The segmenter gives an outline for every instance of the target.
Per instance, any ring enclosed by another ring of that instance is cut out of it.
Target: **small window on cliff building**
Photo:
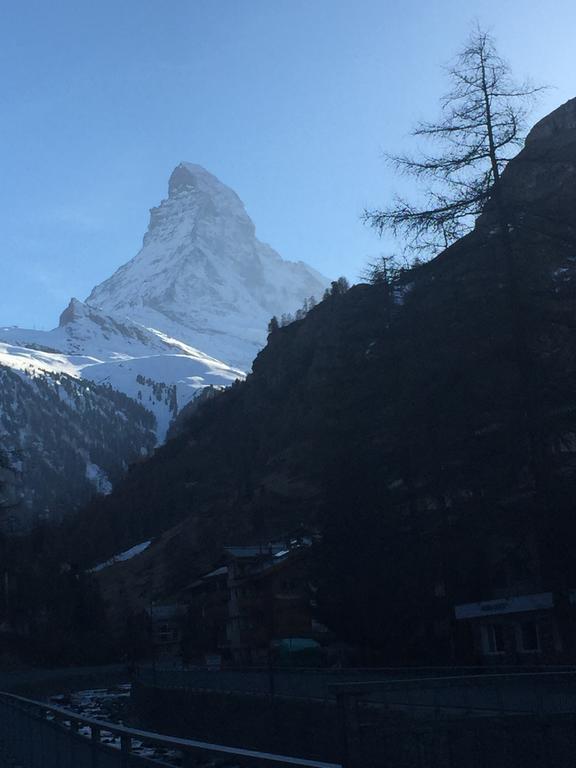
[[[518,650],[522,652],[532,652],[532,653],[540,651],[540,638],[539,627],[536,622],[527,622],[520,625],[518,635],[519,642],[518,645]]]
[[[505,651],[505,626],[502,624],[487,624],[482,627],[483,651],[486,655],[493,654],[503,654]]]
[[[159,633],[158,637],[160,642],[165,643],[173,641],[175,633],[173,629],[168,625],[164,624],[159,627]]]

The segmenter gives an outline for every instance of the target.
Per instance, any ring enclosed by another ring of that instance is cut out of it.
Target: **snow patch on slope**
[[[171,422],[180,410],[206,386],[224,387],[244,377],[244,373],[162,332],[148,329],[126,320],[121,322],[73,299],[63,315],[60,325],[52,331],[32,331],[16,328],[0,328],[0,364],[33,375],[44,373],[57,374],[61,373],[112,387],[140,403],[156,416],[158,440],[163,441]]]
[[[92,573],[96,573],[117,563],[127,561],[143,553],[151,544],[151,540],[149,540],[136,545],[135,545],[127,550],[114,556],[106,561],[95,566],[88,572]]]
[[[91,481],[99,494],[108,495],[112,492],[113,487],[105,472],[96,464],[88,462],[86,466],[86,478]]]

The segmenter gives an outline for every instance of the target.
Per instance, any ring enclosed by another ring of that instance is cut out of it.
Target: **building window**
[[[159,641],[162,643],[167,643],[173,641],[175,638],[175,632],[168,624],[164,624],[159,627]]]
[[[504,624],[487,624],[482,627],[483,641],[483,649],[485,654],[503,654],[505,651],[505,641]]]
[[[437,598],[442,598],[446,597],[446,585],[444,581],[440,581],[435,583],[434,588],[434,596]]]
[[[535,622],[527,622],[520,625],[519,630],[519,650],[522,652],[538,652],[540,648],[539,625]]]

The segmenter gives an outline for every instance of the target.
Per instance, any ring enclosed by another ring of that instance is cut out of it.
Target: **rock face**
[[[113,316],[126,317],[149,328],[157,329],[235,367],[248,371],[258,350],[265,343],[267,323],[272,315],[295,312],[309,296],[321,297],[328,281],[305,264],[284,261],[273,249],[256,238],[254,225],[238,196],[202,167],[182,162],[170,176],[168,198],[151,211],[150,223],[140,252],[110,278],[95,288],[86,302]]]
[[[561,227],[571,226],[570,210],[574,203],[570,193],[576,178],[576,99],[572,99],[538,122],[528,134],[524,148],[507,166],[502,176],[504,201],[510,206],[510,213],[515,218],[517,227],[532,217],[538,220],[538,229],[543,225],[545,217],[561,220]],[[486,211],[478,220],[477,227],[481,229],[486,221],[491,228],[494,223],[489,204]],[[531,226],[536,226],[534,221]]]
[[[558,108],[538,122],[531,130],[526,139],[526,144],[533,142],[547,140],[552,140],[557,147],[567,141],[574,141],[574,133],[576,130],[576,98],[573,98]]]

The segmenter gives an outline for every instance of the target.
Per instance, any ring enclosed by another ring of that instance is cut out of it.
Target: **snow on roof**
[[[201,576],[190,584],[183,588],[183,591],[191,590],[197,587],[205,585],[207,581],[227,574],[229,570],[227,566],[221,566]]]
[[[186,613],[187,607],[180,604],[165,604],[163,605],[153,605],[147,609],[147,613],[154,619],[159,620],[167,620],[179,617]]]
[[[277,553],[285,550],[285,544],[278,544],[270,543],[265,545],[230,546],[225,548],[226,552],[236,558],[251,558],[260,556],[271,555],[276,556]]]
[[[201,577],[203,580],[223,575],[228,573],[228,566],[222,566],[208,573]]]

